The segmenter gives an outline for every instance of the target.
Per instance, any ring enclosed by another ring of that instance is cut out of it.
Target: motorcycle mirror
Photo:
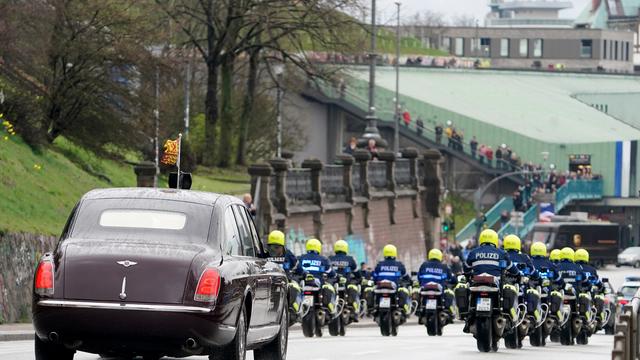
[[[417,276],[418,273],[416,271],[412,271],[411,274],[411,276]]]

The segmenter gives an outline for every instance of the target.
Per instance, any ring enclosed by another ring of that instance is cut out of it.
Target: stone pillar
[[[440,206],[441,184],[442,184],[440,167],[442,156],[438,150],[428,150],[424,152],[422,160],[424,172],[422,182],[425,189],[423,197],[424,206],[422,206],[426,249],[432,248],[438,245],[438,240],[434,238],[433,234],[437,225],[437,220],[440,216],[439,212]]]
[[[311,170],[311,181],[313,196],[313,204],[319,206],[319,211],[314,211],[313,214],[314,230],[316,238],[320,239],[322,234],[322,216],[323,208],[320,178],[322,170],[324,166],[320,160],[316,159],[308,159],[303,161],[300,167]]]
[[[369,221],[369,214],[368,201],[370,198],[370,194],[368,174],[368,163],[371,159],[371,155],[369,151],[362,149],[356,149],[353,154],[354,159],[360,166],[360,183],[362,190],[362,196],[367,200],[363,202],[362,206],[363,206],[364,225],[367,229],[370,226]]]
[[[345,189],[345,202],[353,204],[354,191],[353,188],[353,175],[352,173],[353,169],[353,165],[355,161],[351,155],[339,155],[338,158],[338,163],[343,166],[343,185]]]
[[[154,187],[156,172],[155,164],[151,162],[142,162],[134,166],[134,171],[136,175],[137,179],[137,187]]]
[[[386,163],[386,171],[387,189],[392,195],[387,198],[388,202],[389,214],[389,218],[391,225],[396,224],[396,219],[395,215],[396,211],[396,196],[395,165],[396,155],[392,152],[387,151],[378,153],[378,158]]]
[[[289,215],[288,210],[288,198],[286,194],[286,178],[287,172],[289,168],[289,163],[287,160],[280,158],[275,158],[269,161],[269,162],[275,174],[275,198],[272,198],[272,202],[277,212],[285,217]]]
[[[251,192],[256,209],[256,215],[255,219],[258,232],[262,236],[268,234],[274,221],[274,208],[271,199],[270,189],[272,170],[271,166],[267,164],[256,164],[249,167],[248,171],[251,176]]]
[[[351,155],[338,155],[338,161],[343,167],[343,185],[345,189],[345,202],[346,202],[352,205],[354,204],[353,195],[353,186],[352,182],[353,178],[352,175],[352,171],[354,159]],[[353,234],[353,219],[354,215],[353,210],[353,206],[346,211],[347,221],[347,230],[349,234]]]
[[[418,153],[417,149],[413,148],[406,148],[401,150],[401,154],[403,158],[408,159],[410,164],[410,174],[412,181],[411,187],[416,191],[416,195],[412,197],[412,202],[413,214],[414,218],[419,218],[418,199],[420,190],[419,181],[420,181],[418,173],[418,160],[417,162]]]

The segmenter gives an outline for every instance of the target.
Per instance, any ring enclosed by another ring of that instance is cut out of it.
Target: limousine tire
[[[269,343],[258,349],[254,349],[254,360],[285,360],[288,346],[288,333],[289,315],[285,308],[281,317],[280,330],[276,338]]]
[[[74,356],[75,351],[67,349],[60,345],[52,343],[48,343],[43,341],[37,336],[35,336],[35,360],[72,360]]]
[[[219,349],[209,356],[210,360],[246,360],[246,339],[247,335],[246,316],[246,310],[243,305],[238,321],[236,331],[236,335],[233,341],[229,344]]]

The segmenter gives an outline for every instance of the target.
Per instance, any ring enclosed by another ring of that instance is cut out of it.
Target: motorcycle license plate
[[[303,302],[303,303],[308,305],[309,306],[313,306],[314,302],[314,297],[312,296],[305,296]]]
[[[477,301],[476,310],[479,311],[484,312],[488,312],[492,310],[492,306],[491,299],[489,298],[478,298]]]
[[[428,299],[426,303],[426,309],[431,310],[435,310],[437,307],[437,300],[435,299]]]
[[[380,297],[379,307],[382,308],[390,308],[391,304],[391,298],[385,297],[381,298]]]

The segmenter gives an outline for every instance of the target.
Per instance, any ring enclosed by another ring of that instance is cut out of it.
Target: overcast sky
[[[402,3],[402,9],[401,14],[404,14],[403,19],[419,11],[429,10],[444,14],[448,20],[460,16],[471,16],[479,19],[483,19],[489,10],[488,4],[490,0],[398,0]],[[395,15],[395,3],[397,0],[377,0],[377,5],[380,10],[381,18],[382,22],[390,24],[395,22],[394,13]],[[562,18],[576,18],[590,0],[572,0],[574,5],[572,9],[566,10],[560,13]]]

